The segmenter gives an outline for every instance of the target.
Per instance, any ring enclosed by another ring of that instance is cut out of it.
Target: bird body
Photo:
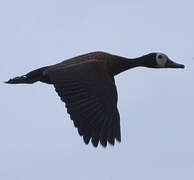
[[[57,93],[66,105],[67,111],[70,115],[70,117],[73,121],[75,126],[78,130],[80,136],[83,136],[84,141],[87,145],[91,141],[96,148],[100,142],[102,146],[106,147],[108,142],[114,146],[115,140],[121,141],[120,120],[117,104],[118,97],[115,83],[114,76],[128,69],[140,66],[155,68],[165,68],[169,67],[174,68],[184,68],[184,66],[173,62],[165,55],[161,53],[152,53],[135,59],[131,59],[103,52],[94,52],[72,58],[57,64],[40,68],[30,72],[26,75],[14,78],[6,82],[10,84],[23,84],[25,83],[30,84],[39,81],[49,84],[53,84]]]

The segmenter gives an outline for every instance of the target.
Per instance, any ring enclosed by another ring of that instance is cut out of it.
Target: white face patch
[[[161,68],[165,67],[166,61],[167,63],[168,58],[165,54],[161,53],[157,53],[156,57],[157,67]]]

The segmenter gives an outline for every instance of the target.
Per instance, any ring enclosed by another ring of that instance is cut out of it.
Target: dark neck
[[[137,58],[133,59],[124,58],[124,57],[115,56],[114,61],[112,63],[112,69],[113,75],[116,75],[120,73],[129,69],[134,68],[140,66],[145,66],[144,62],[144,58],[142,57]]]

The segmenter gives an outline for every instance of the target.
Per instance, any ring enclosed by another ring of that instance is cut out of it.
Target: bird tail
[[[43,76],[43,71],[44,71],[46,67],[45,67],[38,69],[30,72],[25,75],[13,78],[5,82],[5,83],[12,84],[31,84],[41,80]]]

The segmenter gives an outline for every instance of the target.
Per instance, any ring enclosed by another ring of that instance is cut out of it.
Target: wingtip
[[[118,138],[118,140],[116,137],[114,141],[107,141],[109,140],[105,141],[98,141],[98,143],[95,142],[97,141],[92,140],[92,138],[91,137],[83,136],[84,143],[87,145],[91,142],[91,143],[95,149],[96,148],[100,146],[98,146],[100,143],[101,147],[106,148],[108,144],[112,146],[113,148],[115,145],[116,141],[119,143],[121,143],[121,139]]]
[[[107,141],[100,141],[100,143],[104,149],[105,148],[107,147]]]
[[[88,145],[90,141],[90,137],[84,136],[83,137],[84,143]]]
[[[96,138],[92,138],[92,143],[95,148],[98,147],[99,141],[100,140]]]
[[[115,140],[119,143],[121,143],[121,139],[117,139]]]

